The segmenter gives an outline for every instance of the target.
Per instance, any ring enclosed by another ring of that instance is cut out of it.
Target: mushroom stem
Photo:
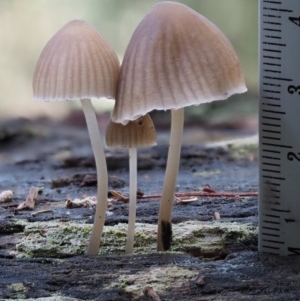
[[[135,227],[136,213],[136,204],[137,194],[136,196],[137,188],[137,148],[129,148],[129,159],[130,181],[130,185],[129,206],[129,211],[128,226],[127,239],[125,251],[125,254],[133,254],[134,238]]]
[[[173,204],[174,197],[179,167],[181,148],[183,130],[184,116],[184,108],[176,110],[172,109],[171,112],[171,128],[170,139],[167,163],[164,183],[160,205],[158,221],[157,247],[157,251],[167,250],[170,248],[172,239],[172,230],[171,223]]]
[[[87,255],[97,255],[99,250],[100,243],[104,225],[106,214],[107,203],[108,183],[107,167],[103,144],[101,140],[96,117],[94,109],[90,99],[82,99],[81,102],[86,121],[91,143],[95,159],[97,172],[97,203],[94,221],[91,236],[87,250]]]

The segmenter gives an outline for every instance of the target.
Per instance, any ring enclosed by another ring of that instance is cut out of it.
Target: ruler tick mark
[[[262,130],[262,132],[273,133],[277,134],[281,134],[281,132],[279,131],[266,130]]]
[[[280,151],[265,149],[261,150],[264,152],[274,153],[278,154],[282,154],[281,153]],[[271,183],[266,183],[269,184]]]
[[[271,211],[279,212],[286,213],[290,213],[290,210],[286,210],[273,208],[270,208]]]
[[[263,112],[265,112],[277,114],[281,114],[285,115],[286,113],[281,111],[267,110],[263,110]]]
[[[262,247],[264,248],[276,250],[279,250],[281,248],[269,246],[263,245]]]
[[[263,9],[268,10],[274,11],[287,12],[293,12],[293,10],[282,9],[267,7],[263,7]]]
[[[261,103],[266,106],[277,107],[281,107],[281,105],[277,104]]]
[[[280,158],[279,158],[267,156],[262,156],[262,158],[273,160],[278,160],[279,162]]]
[[[295,219],[284,219],[286,223],[291,223],[295,222]]]
[[[263,145],[272,146],[285,148],[292,148],[292,146],[282,145],[277,144],[267,143],[264,142],[262,143]]]
[[[286,47],[286,44],[277,43],[263,42],[263,44],[272,45],[277,46],[281,46]]]
[[[266,239],[262,239],[264,240],[262,241],[269,242],[277,244],[284,244],[284,242],[280,241],[270,240]]]
[[[262,57],[272,59],[278,60],[282,59],[280,57],[268,56],[264,56]]]
[[[266,38],[277,39],[281,39],[281,37],[279,36],[275,36],[265,35]]]
[[[278,231],[280,230],[276,228],[266,227],[261,227],[264,229],[271,230]]]
[[[263,99],[276,100],[282,100],[279,98],[271,97],[267,97],[266,96],[262,97]]]
[[[276,66],[281,67],[281,64],[269,63],[263,63],[263,65]]]
[[[262,169],[263,171],[275,173],[282,173],[279,171],[266,169]]]
[[[266,123],[262,123],[262,125],[274,127],[281,127],[281,125],[274,124]]]
[[[262,163],[262,165],[272,166],[276,167],[280,167],[281,165],[280,164],[266,163]]]
[[[270,117],[266,116],[262,116],[263,119],[273,120],[277,120],[280,121],[281,119],[282,118]]]
[[[279,29],[265,28],[262,29],[266,31],[277,32],[281,32],[281,30]]]
[[[263,85],[272,86],[281,87],[281,85],[280,84],[276,84],[268,83],[263,82]],[[281,65],[280,64],[280,66],[281,66]]]
[[[280,237],[280,235],[272,234],[266,233],[262,233],[262,235],[274,237]]]
[[[265,216],[269,217],[280,218],[280,216],[279,215],[275,215],[271,214],[273,215],[269,214],[262,214]]]
[[[273,73],[277,73],[281,74],[281,71],[273,70],[264,69],[265,72]]]
[[[278,25],[282,25],[282,24],[278,22],[273,22],[265,21],[262,23],[267,24]]]
[[[276,183],[267,181],[263,184],[275,186],[278,187],[282,185],[280,183]]]
[[[281,50],[268,49],[264,48],[266,49],[262,49],[264,50],[262,51],[269,52],[281,53]]]
[[[278,1],[273,1],[265,0],[262,2],[267,3],[280,4],[282,3]]]
[[[265,136],[261,137],[269,140],[281,141],[281,138],[271,137],[270,137]]]
[[[264,78],[276,80],[287,81],[292,81],[292,79],[282,78],[278,77],[274,77],[264,76]]]
[[[270,189],[271,191],[280,193],[282,191],[274,189]],[[268,216],[270,215],[265,215]],[[272,216],[271,214],[270,216]],[[279,215],[278,217],[280,217]],[[275,217],[275,216],[274,215],[274,217]]]
[[[265,178],[279,180],[285,180],[285,178],[277,177],[275,177],[263,175],[262,177]]]
[[[271,93],[280,94],[281,92],[280,91],[268,90],[262,90],[265,92]]]
[[[271,224],[278,224],[279,226],[280,222],[276,222],[264,220],[264,223]]]
[[[268,15],[270,14],[266,15],[268,14],[263,14],[263,16],[273,18],[281,18],[281,16],[275,15]]]

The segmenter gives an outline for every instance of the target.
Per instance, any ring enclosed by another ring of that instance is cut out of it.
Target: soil
[[[91,230],[95,208],[87,202],[83,207],[66,205],[76,199],[92,198],[96,193],[95,165],[87,132],[81,119],[73,116],[63,123],[55,124],[47,120],[13,120],[0,125],[0,193],[7,190],[13,191],[14,195],[10,202],[0,202],[0,299],[81,300],[300,300],[299,276],[300,264],[298,257],[281,257],[257,252],[258,198],[255,194],[258,190],[258,169],[257,138],[250,129],[201,129],[191,126],[186,128],[182,151],[177,193],[199,192],[208,187],[217,192],[235,192],[236,196],[228,197],[197,197],[187,201],[175,200],[173,215],[173,242],[171,251],[163,253],[156,252],[156,227],[159,204],[159,198],[138,199],[134,255],[124,255],[128,210],[128,150],[105,149],[109,174],[109,189],[117,192],[121,197],[109,194],[109,206],[99,256],[89,257],[84,254]],[[157,130],[158,146],[138,150],[138,187],[141,195],[152,195],[161,193],[168,148],[168,131],[163,128]],[[29,200],[35,203],[33,210],[17,210],[18,205],[25,201],[32,186],[39,190],[37,198]],[[251,193],[246,198],[237,195],[246,192]],[[103,133],[105,122],[98,122]]]

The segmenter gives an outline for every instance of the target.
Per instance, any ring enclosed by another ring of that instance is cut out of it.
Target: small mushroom
[[[119,79],[115,106],[112,116],[114,122],[126,124],[129,120],[133,120],[155,109],[162,110],[171,110],[171,126],[170,143],[164,185],[160,205],[158,225],[157,250],[167,250],[171,244],[171,221],[174,195],[179,165],[184,119],[184,107],[225,99],[236,93],[242,93],[246,91],[242,69],[238,58],[230,42],[218,27],[203,16],[183,4],[172,2],[158,2],[146,15],[135,30],[126,50],[122,65]],[[162,232],[162,228],[167,229],[167,234]]]
[[[137,148],[156,145],[156,138],[155,127],[149,114],[141,117],[134,121],[130,121],[125,126],[119,123],[115,123],[110,120],[106,129],[106,143],[108,147],[129,148],[129,165],[130,181],[129,204],[129,212],[128,225],[127,240],[125,250],[126,254],[133,254],[134,236],[134,232],[136,216],[137,181]]]
[[[95,256],[98,252],[103,229],[107,204],[108,179],[106,163],[103,144],[100,137],[98,126],[93,106],[90,98],[94,97],[98,98],[102,97],[115,98],[115,94],[120,65],[117,57],[113,49],[103,37],[99,34],[97,30],[84,21],[77,20],[73,20],[61,28],[49,41],[44,48],[37,63],[33,80],[33,88],[34,100],[41,101],[59,101],[80,99],[86,120],[92,147],[96,162],[98,186],[97,201],[97,205],[91,237],[87,250],[87,254]]]

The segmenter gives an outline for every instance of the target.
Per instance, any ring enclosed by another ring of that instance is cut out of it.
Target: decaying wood
[[[109,195],[109,211],[107,215],[99,255],[94,257],[85,256],[85,249],[89,239],[96,206],[77,207],[75,203],[70,207],[66,207],[66,200],[82,200],[96,195],[95,164],[86,128],[71,128],[60,124],[48,123],[43,126],[42,122],[31,124],[27,120],[25,128],[41,129],[25,136],[24,124],[20,125],[21,133],[8,140],[0,141],[0,158],[7,158],[0,161],[0,191],[12,190],[15,196],[8,204],[1,203],[0,218],[0,300],[51,298],[47,301],[95,300],[108,301],[150,301],[154,299],[144,294],[142,289],[152,287],[154,292],[160,299],[169,301],[212,300],[270,301],[299,300],[299,261],[296,256],[282,257],[257,253],[258,213],[258,176],[257,145],[246,145],[241,151],[236,148],[207,148],[199,144],[182,146],[181,163],[176,194],[180,202],[174,202],[172,223],[173,235],[172,251],[165,253],[156,253],[156,237],[159,202],[168,150],[168,142],[160,143],[157,147],[138,150],[138,184],[142,193],[138,193],[134,255],[124,255],[127,231],[128,209],[127,199],[128,191],[128,151],[106,149],[107,163],[109,174],[109,189],[117,192],[118,196]],[[15,209],[25,199],[32,186],[45,188],[35,204],[35,212]],[[215,211],[220,214],[221,220],[216,220]]]

